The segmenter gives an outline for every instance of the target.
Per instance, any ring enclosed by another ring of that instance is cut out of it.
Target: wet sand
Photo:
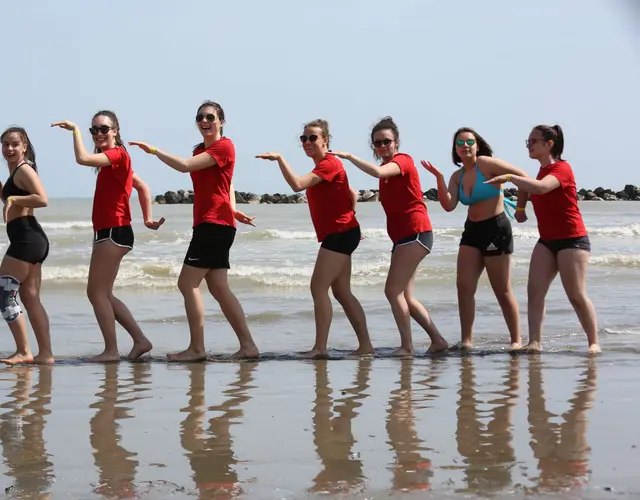
[[[640,433],[637,422],[638,353],[613,353],[591,359],[581,354],[566,352],[530,356],[501,354],[408,359],[379,359],[312,361],[213,362],[175,365],[159,362],[104,364],[63,363],[50,367],[13,367],[0,369],[0,483],[8,498],[202,498],[288,499],[313,497],[324,498],[472,498],[485,496],[519,498],[634,498],[640,494]]]

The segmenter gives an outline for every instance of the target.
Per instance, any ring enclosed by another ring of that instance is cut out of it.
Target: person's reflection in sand
[[[45,416],[50,414],[52,371],[53,366],[41,366],[37,367],[16,367],[2,371],[3,376],[16,374],[15,388],[9,395],[11,399],[2,403],[0,408],[11,408],[11,410],[0,415],[0,442],[2,446],[3,454],[10,476],[14,478],[13,487],[10,491],[10,496],[34,499],[47,499],[51,497],[48,491],[55,479],[53,464],[49,461],[50,457],[46,451],[43,433],[46,422]],[[29,393],[34,373],[38,375],[38,381],[32,393]]]
[[[188,364],[190,380],[188,406],[180,411],[188,413],[181,425],[181,444],[189,461],[193,474],[193,479],[201,499],[239,498],[243,492],[239,485],[239,481],[235,465],[240,462],[234,456],[231,426],[239,424],[244,413],[241,405],[250,399],[247,391],[252,388],[252,384],[259,363],[252,361],[239,362],[237,378],[224,393],[226,400],[219,405],[205,408],[205,381],[206,363],[198,363]],[[207,411],[212,412],[218,415],[210,419],[208,431],[204,431],[203,426]]]
[[[386,428],[389,440],[387,442],[395,452],[395,459],[390,468],[392,472],[392,487],[393,491],[426,490],[431,488],[430,481],[433,474],[431,468],[431,461],[423,457],[422,452],[431,450],[423,446],[423,442],[418,435],[415,423],[416,418],[414,407],[418,394],[423,401],[426,395],[412,389],[412,374],[414,363],[414,358],[400,360],[400,370],[399,387],[391,391],[387,415]]]
[[[515,465],[515,454],[512,445],[512,409],[516,402],[519,378],[520,356],[511,356],[508,362],[503,389],[491,393],[491,400],[479,401],[475,373],[474,358],[470,356],[461,358],[459,400],[457,415],[457,427],[456,438],[460,455],[464,458],[465,468],[466,489],[458,492],[481,493],[494,493],[512,486],[512,470]],[[494,405],[491,410],[479,410],[479,406]],[[485,426],[481,421],[491,418]]]
[[[89,407],[98,409],[90,421],[90,443],[94,450],[94,460],[99,472],[99,483],[93,492],[108,498],[133,498],[137,496],[135,481],[136,470],[139,464],[134,458],[137,454],[128,451],[120,445],[119,420],[133,417],[129,413],[132,407],[124,405],[130,404],[142,398],[143,393],[146,389],[140,386],[148,385],[151,367],[148,363],[134,363],[127,365],[116,363],[104,364],[104,380],[100,387],[103,391],[96,393],[99,399]],[[119,381],[119,370],[131,370],[131,377]]]
[[[358,362],[354,383],[352,387],[341,391],[342,397],[333,400],[328,374],[328,360],[315,360],[316,388],[316,396],[312,412],[314,444],[323,468],[314,479],[310,491],[334,494],[341,493],[353,493],[363,486],[365,481],[362,469],[362,462],[357,453],[352,452],[356,442],[352,430],[353,419],[359,414],[357,410],[369,395],[366,391],[369,387],[372,359],[362,358]],[[339,369],[345,369],[341,366],[332,365]]]
[[[595,358],[585,360],[585,368],[572,399],[568,401],[571,408],[561,416],[550,413],[546,408],[542,375],[543,363],[539,356],[529,357],[529,390],[528,419],[530,426],[531,440],[530,445],[538,464],[539,477],[530,479],[537,484],[530,490],[534,493],[551,492],[579,488],[588,482],[588,461],[590,449],[586,439],[588,422],[586,414],[594,403],[597,384],[597,366]],[[557,422],[559,416],[563,419],[562,423]]]

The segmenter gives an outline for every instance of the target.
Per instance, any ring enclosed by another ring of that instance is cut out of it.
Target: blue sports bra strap
[[[503,200],[504,200],[503,204],[505,209],[505,211],[510,218],[514,219],[514,216],[515,210],[517,206],[516,202],[515,202],[510,199],[504,196]]]

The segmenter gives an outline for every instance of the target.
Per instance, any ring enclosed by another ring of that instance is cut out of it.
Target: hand
[[[59,127],[66,130],[74,131],[78,129],[77,125],[69,121],[64,121],[53,122],[50,127]]]
[[[127,143],[131,146],[137,146],[142,149],[145,153],[150,154],[155,154],[155,153],[158,149],[144,142],[131,141]]]
[[[155,230],[159,229],[161,225],[165,222],[165,218],[163,216],[159,221],[155,221],[149,220],[151,221],[145,221],[145,226],[150,229]]]
[[[351,157],[351,153],[350,153],[343,151],[331,151],[326,154],[331,154],[340,157],[340,158],[349,160]]]
[[[282,156],[278,153],[268,152],[267,153],[263,153],[256,156],[256,158],[268,160],[273,161],[278,161],[281,157]]]
[[[504,175],[500,175],[492,178],[484,182],[484,184],[502,184],[507,182],[507,176],[505,173]]]
[[[435,176],[438,177],[444,176],[443,175],[434,165],[427,161],[421,160],[421,165],[429,172]]]
[[[242,212],[238,211],[234,211],[234,216],[236,220],[244,224],[254,226],[255,228],[255,224],[252,221],[256,218],[254,217],[250,217],[245,214]]]
[[[517,222],[522,223],[526,222],[528,219],[528,218],[525,211],[520,211],[516,210],[514,217]]]

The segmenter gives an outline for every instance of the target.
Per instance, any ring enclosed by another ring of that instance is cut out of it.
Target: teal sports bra
[[[504,191],[491,184],[485,184],[486,179],[478,167],[477,168],[477,162],[475,166],[476,176],[474,185],[471,192],[471,196],[467,196],[463,188],[463,182],[464,170],[462,171],[460,176],[458,198],[463,205],[471,205],[500,195]],[[505,197],[504,200],[504,206],[505,210],[510,217],[513,218],[513,211],[509,209],[515,210],[516,203]]]

